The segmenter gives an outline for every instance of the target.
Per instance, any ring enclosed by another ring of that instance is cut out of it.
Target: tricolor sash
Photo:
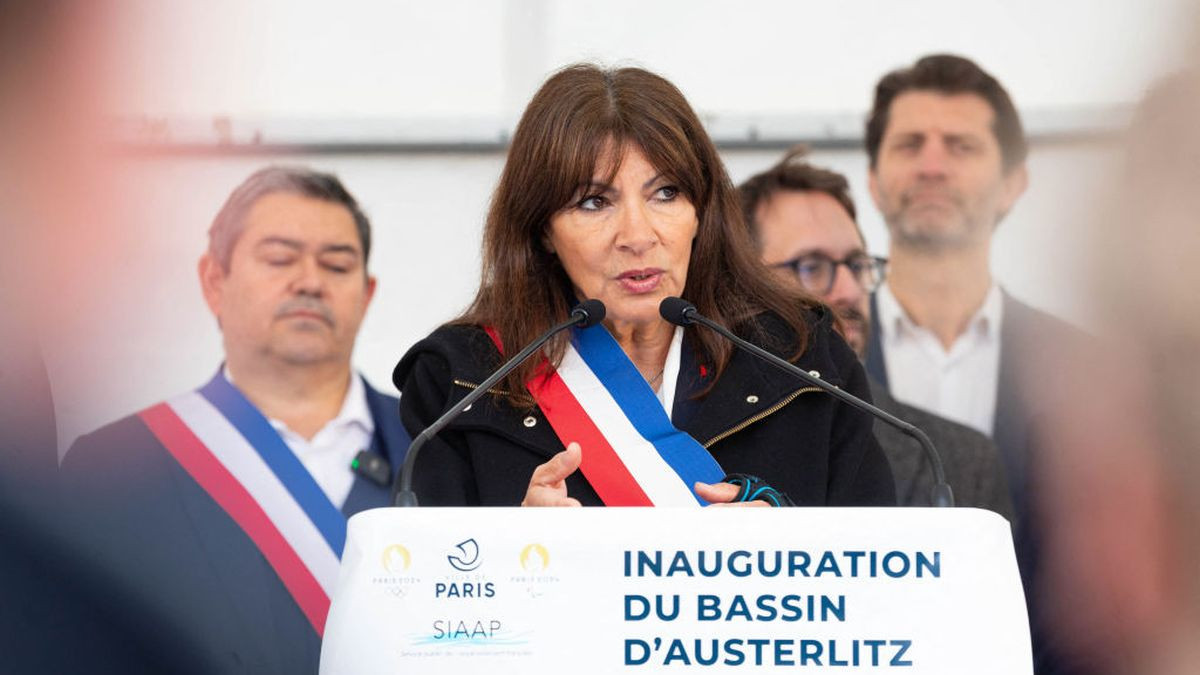
[[[573,329],[571,341],[559,367],[547,375],[543,368],[526,385],[562,443],[578,442],[583,449],[581,471],[607,506],[701,506],[707,503],[692,491],[695,482],[716,483],[725,475],[712,455],[693,438],[673,426],[657,396],[616,341],[601,324],[587,329]],[[495,341],[499,337],[489,331]]]
[[[346,518],[333,504],[265,417],[220,374],[199,391],[185,394],[142,411],[139,416],[181,466],[245,532],[271,566],[320,637],[323,632],[346,538]]]

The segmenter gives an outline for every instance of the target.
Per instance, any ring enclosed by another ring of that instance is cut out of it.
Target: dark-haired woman
[[[415,345],[395,368],[403,422],[414,436],[481,382],[507,357],[566,316],[578,301],[595,298],[606,304],[603,326],[565,332],[431,441],[416,462],[414,486],[423,505],[675,505],[731,502],[747,479],[722,482],[726,473],[753,476],[799,505],[895,505],[890,469],[873,437],[870,417],[733,349],[722,337],[697,327],[678,328],[659,317],[661,299],[681,295],[706,315],[853,394],[866,397],[866,379],[853,353],[833,331],[831,314],[814,301],[778,286],[759,264],[740,215],[735,192],[714,147],[683,95],[662,77],[638,68],[607,70],[581,64],[557,72],[536,93],[518,125],[485,225],[481,288],[468,312]]]

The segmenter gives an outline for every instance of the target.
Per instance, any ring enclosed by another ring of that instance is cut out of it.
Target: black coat
[[[890,468],[872,433],[872,420],[864,414],[738,350],[720,377],[702,400],[689,399],[690,393],[704,389],[714,368],[697,364],[688,327],[685,338],[673,415],[674,424],[708,448],[725,472],[757,475],[801,505],[896,505]],[[485,396],[428,443],[415,463],[414,488],[422,505],[519,505],[535,468],[565,447],[538,409],[516,409],[500,396]],[[469,326],[443,326],[410,349],[394,370],[393,380],[401,391],[401,421],[414,436],[486,378],[502,361],[486,332]],[[796,365],[858,396],[870,399],[866,377],[854,354],[832,330],[829,314],[811,314],[810,343]],[[580,471],[567,478],[567,493],[587,506],[603,503]],[[766,317],[759,324],[770,339],[746,335],[765,346],[788,344],[788,333],[780,320]]]

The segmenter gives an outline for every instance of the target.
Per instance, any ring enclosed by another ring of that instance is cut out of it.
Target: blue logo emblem
[[[478,568],[481,563],[478,544],[472,539],[468,539],[456,545],[456,548],[459,554],[452,553],[446,557],[451,566],[460,571],[464,572],[468,572]]]

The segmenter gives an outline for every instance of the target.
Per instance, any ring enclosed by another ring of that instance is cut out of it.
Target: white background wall
[[[1023,108],[1065,107],[1136,100],[1150,75],[1175,58],[1186,35],[1177,29],[1194,19],[1187,0],[787,0],[635,0],[357,1],[317,3],[288,0],[219,0],[168,3],[132,0],[126,65],[130,86],[115,103],[122,111],[175,117],[221,114],[300,117],[490,115],[517,114],[549,70],[577,60],[642,63],[679,84],[694,106],[709,113],[862,111],[879,74],[929,51],[955,51],[975,57],[1000,78]]]
[[[281,1],[164,3],[134,2],[121,67],[125,84],[109,102],[114,114],[171,122],[224,116],[292,124],[392,120],[452,138],[482,128],[508,129],[540,82],[556,67],[579,60],[639,64],[668,76],[704,116],[843,117],[865,113],[873,83],[882,73],[934,50],[970,55],[998,76],[1030,119],[1135,103],[1149,82],[1181,55],[1193,13],[1184,0],[1092,1],[963,0],[795,2],[583,2],[557,1],[354,3],[308,5]],[[376,235],[371,265],[381,285],[360,337],[355,361],[375,385],[390,391],[390,368],[410,344],[465,307],[477,282],[480,223],[504,156],[492,152],[279,156],[122,155],[117,164],[125,211],[111,251],[99,252],[86,288],[75,289],[75,335],[46,344],[62,440],[206,380],[221,360],[220,336],[201,299],[195,269],[209,222],[231,189],[254,169],[271,162],[303,164],[338,173],[373,219]],[[1031,187],[997,234],[994,267],[998,280],[1020,297],[1068,316],[1077,316],[1074,302],[1083,292],[1068,273],[1081,263],[1071,255],[1120,160],[1113,143],[1036,143],[1030,159]],[[849,175],[871,250],[885,254],[888,237],[865,192],[866,157],[856,149],[816,152],[812,160]],[[765,168],[780,156],[774,150],[723,152],[735,182]]]

